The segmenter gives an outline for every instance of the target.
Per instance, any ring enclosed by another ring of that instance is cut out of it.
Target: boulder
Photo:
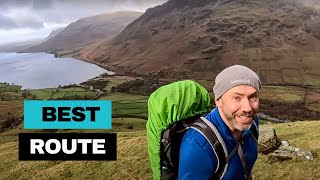
[[[259,129],[259,135],[258,144],[259,152],[264,153],[262,154],[267,154],[276,150],[281,144],[280,140],[279,139],[276,134],[275,130],[273,128],[264,126],[260,126]]]

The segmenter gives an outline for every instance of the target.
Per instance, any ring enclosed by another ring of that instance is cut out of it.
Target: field
[[[29,95],[27,96],[35,96],[36,98],[45,100],[52,99],[60,99],[64,98],[65,99],[72,98],[76,96],[80,99],[83,98],[90,98],[95,96],[96,94],[96,93],[83,88],[77,87],[72,87],[68,88],[57,88],[47,89],[31,90],[29,91]]]
[[[298,87],[286,86],[288,87],[282,86],[264,86],[262,89],[261,93],[261,97],[262,99],[266,99],[283,102],[293,103],[298,102],[302,102],[304,101],[305,91],[303,88]]]
[[[89,90],[82,87],[74,87],[45,89],[31,90],[21,90],[19,86],[0,83],[0,132],[7,128],[13,128],[9,127],[21,121],[23,117],[23,100],[34,99],[48,100],[51,99],[91,99],[97,95],[97,93]]]
[[[137,117],[147,119],[147,102],[148,98],[147,96],[133,95],[122,93],[112,93],[112,94],[105,96],[104,96],[99,99],[103,99],[112,100],[112,106],[113,110],[112,110],[114,118],[115,117]]]
[[[134,80],[136,78],[121,76],[123,77],[119,76],[112,76],[114,77],[109,77],[106,79],[110,82],[109,83],[103,90],[108,91],[106,92],[111,92],[112,88],[113,87],[114,87],[128,81]]]
[[[7,83],[0,83],[0,92],[18,92],[20,88],[20,86],[16,85],[11,85]]]
[[[20,130],[14,129],[0,134],[0,158],[2,162],[0,165],[0,179],[88,179],[113,179],[117,180],[128,179],[152,179],[152,175],[148,158],[146,139],[146,131],[137,129],[131,130],[124,130],[127,132],[118,132],[117,135],[118,140],[117,144],[118,148],[117,153],[117,161],[18,161],[18,143],[16,133]],[[266,179],[280,179],[278,180],[295,179],[301,180],[308,179],[320,179],[320,163],[317,156],[314,161],[291,160],[282,162],[270,162],[265,154],[259,154],[258,160],[253,171],[253,179],[263,180]],[[265,125],[274,127],[278,135],[281,140],[287,140],[291,145],[311,150],[315,154],[320,154],[320,145],[318,141],[320,138],[320,133],[317,129],[320,125],[320,121],[311,121],[307,122],[296,122],[288,124],[279,124]],[[134,121],[130,122],[135,126],[142,126],[143,122]]]
[[[108,82],[101,92],[89,88],[85,85],[74,87],[65,87],[24,91],[15,86],[4,84],[0,84],[0,99],[0,125],[4,126],[8,117],[19,117],[23,116],[23,100],[26,99],[83,99],[97,97],[102,100],[111,100],[113,109],[112,130],[58,130],[57,133],[72,132],[84,133],[97,132],[101,133],[106,132],[112,132],[117,133],[117,161],[18,161],[18,141],[17,134],[23,132],[40,132],[38,131],[27,131],[23,129],[23,123],[5,130],[4,132],[0,133],[0,158],[2,163],[0,165],[0,179],[113,179],[152,179],[152,174],[147,153],[146,132],[145,128],[147,116],[147,106],[148,96],[137,95],[118,92],[113,92],[111,88],[132,79],[125,77],[111,77],[103,78],[100,77],[99,81],[104,80]],[[317,142],[320,137],[320,132],[316,129],[320,125],[320,121],[315,121],[297,122],[286,124],[271,124],[265,120],[261,120],[260,124],[264,126],[271,126],[275,128],[280,139],[289,141],[289,143],[295,146],[311,150],[315,155],[315,161],[302,161],[297,159],[281,162],[271,162],[266,155],[260,154],[253,172],[253,179],[320,179],[320,164],[317,156],[320,152],[320,144]],[[262,100],[268,99],[274,102],[278,102],[290,104],[306,104],[308,108],[320,112],[319,89],[306,89],[301,87],[289,86],[264,86],[260,96]],[[199,83],[209,87],[212,82],[206,81],[200,81]],[[91,85],[97,85],[97,82],[91,82]],[[209,91],[211,98],[213,94]]]

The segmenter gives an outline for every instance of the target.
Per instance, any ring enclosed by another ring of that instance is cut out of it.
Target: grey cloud
[[[50,8],[45,10],[39,8],[34,12],[43,17],[46,22],[59,23],[64,23],[77,20],[83,17],[95,15],[108,12],[123,10],[127,10],[140,11],[152,6],[160,4],[167,0],[124,0],[120,1],[110,0],[52,0],[50,4]],[[49,4],[46,5],[49,7]]]
[[[5,29],[9,30],[7,29],[12,29],[17,28],[17,24],[11,19],[7,17],[0,15],[0,29]]]
[[[122,1],[114,0],[0,0],[0,16],[8,13],[12,10],[18,11],[21,9],[27,10],[28,14],[27,13],[28,17],[22,17],[18,14],[10,20],[3,17],[0,20],[1,24],[0,29],[9,28],[29,27],[30,28],[42,28],[44,23],[63,24],[67,24],[77,20],[83,17],[96,15],[98,14],[117,11],[122,10],[126,10],[139,11],[144,10],[149,7],[164,3],[167,0],[120,0]]]
[[[7,8],[12,8],[12,7],[16,8],[30,6],[32,4],[32,0],[1,0],[0,3],[0,7]]]
[[[40,28],[44,27],[44,25],[42,21],[29,18],[27,19],[20,20],[18,26],[21,27],[36,29],[40,29]]]
[[[51,8],[55,5],[59,6],[60,7],[64,5],[72,5],[75,7],[77,6],[89,8],[94,7],[114,8],[119,7],[123,7],[128,5],[133,6],[148,6],[165,2],[167,0],[120,0],[122,1],[116,0],[1,0],[0,3],[0,8],[13,8],[26,7],[30,7],[36,10],[46,9]]]
[[[43,27],[44,26],[42,21],[36,20],[29,18],[23,19],[18,22],[8,17],[1,15],[0,16],[0,29],[4,29],[9,30],[17,28],[27,28],[38,29]]]
[[[33,0],[33,5],[32,3],[33,7],[32,8],[36,10],[39,9],[50,9],[52,7],[53,3],[53,1],[51,0]]]

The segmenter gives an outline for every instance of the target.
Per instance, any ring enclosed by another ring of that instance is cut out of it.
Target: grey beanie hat
[[[218,74],[215,79],[215,84],[213,88],[213,91],[215,96],[215,100],[219,99],[222,95],[230,89],[236,86],[241,85],[248,85],[253,87],[257,89],[257,91],[260,91],[262,85],[260,80],[258,76],[255,72],[248,68],[244,66],[240,65],[234,65],[225,69]]]

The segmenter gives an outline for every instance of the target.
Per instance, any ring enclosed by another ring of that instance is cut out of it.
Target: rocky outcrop
[[[276,132],[273,128],[265,126],[261,126],[260,128],[259,126],[259,138],[258,142],[259,152],[267,155],[269,160],[272,161],[280,161],[291,160],[295,158],[297,158],[303,160],[314,160],[314,157],[310,150],[306,150],[301,148],[295,147],[290,145],[288,141],[282,141],[277,137]]]
[[[307,150],[291,146],[290,145],[287,141],[281,141],[281,144],[279,148],[273,152],[268,155],[269,160],[274,161],[281,161],[290,160],[296,158],[298,158],[302,160],[314,160],[314,157],[310,150]]]

